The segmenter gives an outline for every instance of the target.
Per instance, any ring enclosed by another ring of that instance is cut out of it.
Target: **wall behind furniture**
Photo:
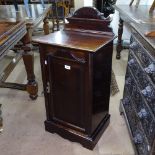
[[[154,0],[140,0],[140,4],[143,5],[151,5],[153,1]],[[127,4],[127,5],[132,1],[130,0],[117,0],[117,4]],[[137,0],[135,0],[134,4],[135,4]]]
[[[75,10],[76,10],[81,7],[86,6],[92,6],[93,2],[93,0],[74,0],[75,6]],[[143,5],[151,5],[153,0],[140,0],[140,4]],[[117,0],[117,4],[127,4],[128,5],[129,4],[131,0]],[[134,5],[136,2],[136,0],[135,0]]]
[[[75,11],[76,10],[84,6],[92,6],[93,0],[74,0],[75,7]]]
[[[93,2],[93,0],[84,0],[84,6],[92,6]]]

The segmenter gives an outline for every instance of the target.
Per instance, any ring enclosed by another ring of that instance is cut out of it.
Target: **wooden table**
[[[26,33],[26,27],[25,22],[21,21],[21,22],[14,20],[10,20],[6,21],[0,21],[0,58],[1,60],[4,56],[5,55],[9,52],[9,49],[13,48],[17,43],[19,41],[23,38]]]
[[[25,22],[21,21],[22,22],[18,22],[11,20],[7,21],[0,21],[0,61],[9,51],[9,49],[13,48],[17,43],[19,41],[23,38],[26,33],[26,27]],[[5,71],[4,70],[0,76],[0,85],[3,84],[3,83],[8,75],[8,72],[12,70],[14,65],[18,62],[21,57],[21,53],[19,53],[19,55],[15,58],[14,59],[10,64]],[[1,108],[1,104],[0,106],[0,133],[1,131],[2,123]]]
[[[149,13],[150,6],[148,5],[139,5],[138,8],[134,6],[124,5],[115,5],[115,9],[119,12],[120,19],[119,20],[118,37],[117,48],[117,53],[116,58],[119,59],[120,59],[121,55],[120,54],[123,48],[122,42],[123,26],[124,23],[128,25],[130,28],[130,24],[132,23],[136,25],[153,24],[155,23],[155,12]]]
[[[47,16],[50,11],[50,9],[51,5],[45,5],[45,8],[43,8],[41,4],[30,4],[28,8],[24,8],[26,7],[23,5],[19,5],[19,11],[15,11],[15,9],[14,5],[0,5],[0,19],[3,20],[10,20],[10,19],[18,21],[20,20],[24,20],[26,23],[26,27],[27,31],[26,35],[22,38],[22,45],[18,46],[20,49],[24,50],[23,55],[22,55],[26,70],[27,74],[27,78],[28,82],[26,85],[10,83],[3,82],[0,86],[4,88],[11,88],[25,90],[29,93],[31,99],[35,99],[37,98],[38,86],[37,82],[35,81],[34,66],[34,58],[33,53],[31,50],[32,46],[31,42],[32,43],[31,39],[33,30],[43,21],[44,21],[44,30],[45,34],[49,34],[49,30]]]

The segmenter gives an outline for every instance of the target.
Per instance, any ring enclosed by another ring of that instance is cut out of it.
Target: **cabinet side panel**
[[[46,113],[47,120],[49,120],[51,116],[50,117],[51,113],[49,109],[50,109],[50,103],[49,105],[50,100],[49,95],[46,91],[47,82],[49,81],[49,77],[46,75],[48,75],[48,71],[45,63],[46,59],[46,52],[47,50],[45,46],[44,45],[40,45],[39,47],[40,55],[40,61],[42,73],[42,78],[44,95],[45,99],[44,97],[45,101]]]
[[[94,57],[94,62],[93,60],[94,65],[93,70],[93,101],[92,114],[93,118],[92,123],[92,131],[94,131],[104,118],[109,112],[109,108],[110,90],[111,77],[112,59],[113,46],[112,42],[110,43],[98,51]]]

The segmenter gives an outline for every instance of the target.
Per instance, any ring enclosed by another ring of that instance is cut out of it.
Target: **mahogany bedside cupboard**
[[[40,51],[40,57],[44,90],[47,119],[45,122],[45,129],[52,133],[57,133],[63,137],[73,141],[81,143],[85,147],[92,150],[108,125],[110,120],[109,109],[110,88],[111,74],[111,67],[114,35],[109,27],[110,19],[105,19],[101,13],[93,8],[85,7],[76,11],[72,17],[68,18],[69,23],[65,25],[63,30],[35,39],[34,41],[39,43]]]

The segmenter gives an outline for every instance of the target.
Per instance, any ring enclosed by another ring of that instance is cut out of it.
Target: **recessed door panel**
[[[61,122],[66,123],[66,125],[70,125],[77,126],[81,128],[84,128],[84,92],[84,75],[84,64],[82,63],[67,59],[68,60],[65,59],[49,55],[48,58],[49,69],[51,89],[52,103],[52,107],[53,115],[52,113],[53,118],[52,119],[56,118],[55,119],[60,121]]]

